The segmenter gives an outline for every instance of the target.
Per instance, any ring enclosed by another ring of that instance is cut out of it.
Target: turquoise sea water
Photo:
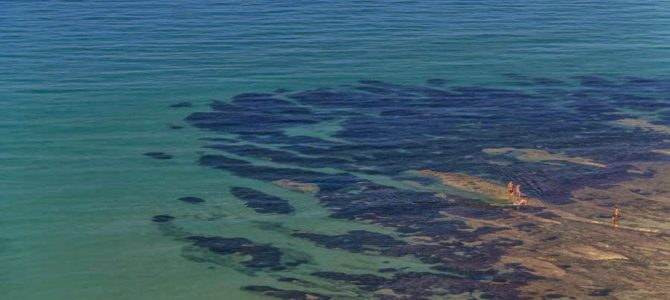
[[[384,258],[329,249],[294,238],[269,224],[281,224],[283,228],[333,234],[356,230],[398,234],[380,226],[328,217],[329,212],[314,198],[264,182],[197,165],[203,137],[217,136],[193,127],[183,121],[191,112],[208,111],[211,100],[225,100],[244,92],[271,92],[279,88],[296,91],[349,84],[368,79],[404,84],[420,84],[430,78],[443,78],[455,84],[504,87],[512,84],[503,72],[565,80],[580,75],[663,77],[670,72],[670,5],[661,1],[505,1],[304,1],[178,1],[52,2],[0,1],[0,230],[0,297],[7,299],[235,299],[261,297],[239,289],[248,284],[291,288],[290,283],[276,283],[276,274],[243,272],[213,258],[202,264],[185,258],[187,242],[180,240],[178,230],[201,235],[241,236],[311,257],[315,262],[297,275],[319,270],[369,272],[389,263],[420,272],[429,268],[413,257]],[[296,212],[291,219],[255,213],[229,192],[231,186],[248,186],[289,200]],[[292,133],[330,139],[338,129],[337,122],[290,129]],[[151,222],[152,215],[176,215],[175,227]],[[314,291],[356,297],[348,288],[319,287]],[[141,153],[164,150],[175,158],[155,161]],[[175,200],[183,196],[198,196],[207,200],[203,205],[192,205]],[[168,105],[189,100],[194,107],[173,109]],[[377,181],[392,180],[379,174]],[[177,131],[168,124],[185,126]]]

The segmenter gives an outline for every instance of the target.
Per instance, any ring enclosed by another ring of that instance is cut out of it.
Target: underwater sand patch
[[[311,183],[306,183],[288,180],[289,179],[283,179],[279,180],[272,181],[273,184],[292,190],[314,195],[318,193],[320,189],[318,185]]]
[[[486,148],[482,150],[485,154],[492,155],[501,155],[510,154],[519,160],[527,162],[538,162],[561,161],[601,168],[605,168],[607,165],[595,162],[589,158],[579,157],[572,157],[557,153],[552,153],[544,150],[523,148],[501,147],[503,148]]]
[[[636,128],[642,129],[648,131],[654,131],[667,134],[670,134],[670,127],[662,125],[653,124],[646,120],[642,119],[628,118],[614,121],[615,124],[625,126],[625,127]]]

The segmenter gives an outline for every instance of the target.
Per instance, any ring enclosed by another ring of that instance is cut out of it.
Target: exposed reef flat
[[[478,195],[485,198],[507,202],[514,200],[507,191],[506,187],[499,183],[489,180],[477,177],[459,173],[440,172],[431,170],[420,170],[414,171],[418,174],[435,177],[439,179],[443,184],[461,191]]]
[[[517,159],[528,162],[539,162],[562,161],[602,168],[606,167],[606,165],[595,162],[588,158],[567,156],[559,153],[552,153],[548,151],[536,149],[522,149],[507,147],[500,148],[488,148],[481,150],[488,155],[504,155],[508,154]]]
[[[603,189],[585,188],[573,192],[576,201],[563,205],[550,207],[547,211],[561,215],[560,222],[540,222],[531,210],[512,210],[513,218],[497,219],[494,224],[508,229],[496,233],[496,237],[521,238],[525,243],[521,246],[512,248],[500,259],[500,264],[519,264],[541,278],[531,281],[522,289],[528,295],[547,295],[537,291],[551,291],[555,293],[580,299],[601,295],[624,299],[631,298],[637,299],[662,297],[670,292],[670,288],[663,283],[670,274],[670,268],[666,263],[670,258],[670,227],[667,223],[667,213],[670,209],[670,200],[667,196],[670,192],[665,189],[670,183],[670,163],[655,163],[635,166],[644,170],[653,169],[655,175],[651,178],[632,179]],[[609,217],[615,203],[624,209],[620,227],[613,227]],[[486,221],[465,218],[466,223],[471,226],[490,224]],[[657,230],[642,230],[645,226],[654,226]],[[484,241],[493,235],[481,236]],[[449,219],[451,214],[444,214]]]

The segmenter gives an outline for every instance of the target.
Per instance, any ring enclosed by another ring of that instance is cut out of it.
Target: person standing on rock
[[[514,193],[518,200],[521,201],[522,194],[521,189],[521,184],[517,184],[515,187]]]
[[[509,181],[507,187],[510,199],[511,201],[511,199],[514,194],[514,185],[512,181]]]
[[[618,221],[620,214],[620,209],[615,205],[614,209],[613,218],[612,216],[613,225],[616,226],[618,225]]]

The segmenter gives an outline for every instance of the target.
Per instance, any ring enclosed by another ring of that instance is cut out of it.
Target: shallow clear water
[[[350,230],[368,230],[397,236],[390,228],[328,217],[330,212],[313,197],[282,189],[271,183],[197,165],[204,137],[218,136],[188,125],[183,119],[193,112],[211,111],[207,104],[245,92],[271,92],[279,88],[297,91],[348,84],[367,79],[421,86],[426,79],[443,78],[453,85],[509,87],[524,90],[503,72],[565,80],[578,75],[635,76],[661,79],[670,72],[670,4],[654,1],[538,1],[522,4],[505,1],[425,1],[421,2],[313,1],[190,2],[186,1],[46,2],[0,2],[0,229],[0,289],[7,299],[228,299],[260,297],[239,289],[249,284],[291,288],[289,283],[276,283],[277,273],[241,271],[212,259],[200,264],[184,258],[184,248],[190,244],[179,237],[181,231],[199,235],[238,236],[312,256],[313,264],[284,274],[299,276],[320,270],[366,273],[390,265],[423,272],[428,267],[410,256],[388,258],[325,248],[290,236],[290,229],[337,235]],[[290,218],[256,213],[228,191],[231,186],[246,186],[287,199],[296,211]],[[308,136],[337,140],[338,122],[325,122],[286,129],[287,135]],[[312,291],[356,297],[349,289],[319,287]],[[152,223],[152,215],[174,214],[174,226]],[[160,150],[175,156],[168,160],[153,160],[141,154]],[[402,184],[386,175],[361,175],[379,183]],[[198,196],[207,200],[200,206],[175,200],[183,196]],[[189,100],[193,108],[172,108],[168,105]],[[653,116],[653,110],[631,112]],[[178,130],[168,128],[169,124],[185,126]],[[282,224],[283,231],[265,224]],[[667,124],[667,115],[657,121]]]

